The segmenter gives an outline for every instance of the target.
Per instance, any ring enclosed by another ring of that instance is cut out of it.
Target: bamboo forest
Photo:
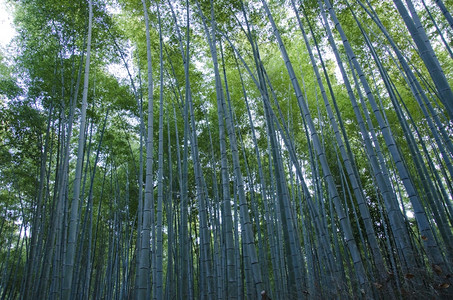
[[[0,49],[0,299],[347,299],[453,299],[453,0],[6,0],[16,36]]]

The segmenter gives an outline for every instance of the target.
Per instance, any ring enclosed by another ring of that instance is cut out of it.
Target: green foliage
[[[71,298],[134,298],[137,292],[140,243],[144,230],[150,230],[150,290],[158,272],[163,275],[165,298],[260,298],[254,286],[263,286],[272,298],[403,298],[414,291],[437,298],[451,296],[452,220],[453,153],[450,122],[428,68],[419,54],[401,16],[390,1],[369,1],[399,51],[401,58],[371,16],[355,1],[330,1],[358,64],[352,69],[338,28],[329,23],[347,77],[343,79],[320,12],[326,12],[325,1],[294,1],[315,58],[312,62],[290,1],[145,1],[149,14],[154,91],[153,157],[151,227],[143,229],[146,151],[148,98],[147,44],[142,0],[94,1],[93,45],[88,82],[87,126],[84,144],[81,196],[77,219],[76,259]],[[66,265],[62,262],[67,244],[81,111],[88,16],[88,1],[23,0],[14,3],[18,38],[13,42],[16,52],[10,64],[1,53],[0,57],[0,294],[8,299],[58,298]],[[453,64],[423,6],[415,5],[447,80],[453,84]],[[451,29],[433,1],[425,1],[451,45]],[[158,153],[160,95],[163,101],[163,154]],[[262,3],[267,3],[282,40],[280,45]],[[157,226],[158,188],[162,188],[162,227]],[[316,64],[332,115],[327,108],[312,63]],[[162,235],[163,258],[156,255],[158,233]],[[163,182],[157,183],[159,162],[163,163]],[[433,107],[425,114],[417,97]],[[225,148],[221,145],[219,128],[224,124]],[[215,79],[214,66],[218,64],[220,78]],[[226,106],[219,109],[217,100],[225,99]],[[161,62],[159,29],[163,33]],[[399,59],[404,59],[411,71],[405,70]],[[210,47],[215,47],[217,56],[214,61]],[[216,83],[222,85],[223,95],[219,95]],[[301,88],[301,97],[297,99],[297,83]],[[189,109],[188,104],[193,105],[193,124]],[[280,58],[283,47],[289,58]],[[294,76],[287,70],[290,63],[294,69]],[[341,128],[336,137],[333,124]],[[209,40],[215,30],[215,45]],[[354,100],[360,104],[356,112],[353,107]],[[156,14],[159,5],[161,25]],[[451,9],[451,0],[443,2]]]

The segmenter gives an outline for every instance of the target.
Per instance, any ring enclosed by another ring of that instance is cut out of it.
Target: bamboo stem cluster
[[[80,62],[73,58],[70,76],[63,48],[55,53],[53,100],[42,113],[47,115],[39,149],[35,194],[31,201],[18,184],[11,185],[22,221],[15,224],[1,214],[0,291],[3,299],[247,299],[413,298],[419,297],[452,298],[453,254],[453,154],[452,131],[453,104],[451,50],[453,23],[447,4],[442,1],[393,1],[391,17],[381,13],[390,3],[370,0],[260,1],[141,1],[141,7],[131,1],[117,1],[130,18],[136,58],[130,60],[120,40],[127,39],[113,30],[117,24],[99,21],[103,5],[89,0],[87,25]],[[104,31],[108,32],[112,47],[128,76],[109,87],[105,72],[96,67],[109,52],[92,46]],[[106,93],[115,84],[126,91],[118,96]],[[398,37],[388,20],[397,20],[403,35]],[[83,90],[80,109],[77,101],[83,75]],[[144,34],[134,32],[137,20]]]

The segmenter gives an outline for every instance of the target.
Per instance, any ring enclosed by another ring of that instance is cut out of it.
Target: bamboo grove
[[[452,0],[102,0],[22,0],[8,2],[13,8],[17,35],[0,57],[0,299],[439,299],[453,297],[453,54]]]

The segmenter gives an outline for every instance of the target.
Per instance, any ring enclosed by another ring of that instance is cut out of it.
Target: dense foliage
[[[84,1],[12,0],[17,36],[0,56],[0,293],[2,299],[313,299],[345,298],[382,299],[453,298],[453,53],[453,0],[426,0],[215,0],[90,0]]]

